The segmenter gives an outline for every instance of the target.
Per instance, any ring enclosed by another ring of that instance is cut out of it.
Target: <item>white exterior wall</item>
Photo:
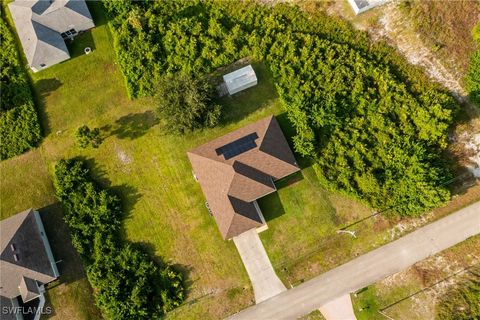
[[[391,0],[368,0],[369,4],[369,5],[362,8],[358,8],[357,4],[356,4],[355,0],[348,0],[349,3],[352,8],[356,14],[362,13],[371,9],[375,7],[383,4],[389,1]]]

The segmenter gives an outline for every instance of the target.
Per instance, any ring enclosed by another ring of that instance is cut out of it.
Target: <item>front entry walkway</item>
[[[286,290],[286,288],[276,274],[272,266],[262,243],[256,230],[252,229],[233,238],[235,244],[243,262],[252,283],[256,302],[257,304],[270,298]]]
[[[319,310],[325,318],[327,320],[356,320],[356,316],[355,316],[350,295],[351,294],[346,294],[339,297],[325,304],[319,308]]]

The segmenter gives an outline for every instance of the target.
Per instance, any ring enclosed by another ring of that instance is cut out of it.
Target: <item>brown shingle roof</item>
[[[191,150],[187,154],[193,167],[194,172],[201,186],[222,235],[225,239],[229,239],[253,228],[261,226],[262,222],[252,202],[257,199],[276,190],[273,181],[282,178],[299,170],[298,166],[278,123],[272,115],[254,123],[227,134]]]

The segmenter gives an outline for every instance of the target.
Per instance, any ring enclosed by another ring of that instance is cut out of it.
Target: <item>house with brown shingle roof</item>
[[[187,153],[193,168],[194,176],[198,180],[207,200],[207,206],[213,216],[224,239],[230,239],[255,227],[259,231],[266,229],[266,224],[256,200],[271,193],[276,191],[275,181],[296,172],[300,169],[277,121],[274,116],[269,116],[254,123],[234,131],[191,150]]]
[[[44,285],[58,278],[59,274],[42,222],[39,212],[29,209],[0,222],[0,275],[1,319],[24,319],[23,314],[28,314],[28,319],[39,319],[41,311],[45,301],[43,294],[45,290]]]

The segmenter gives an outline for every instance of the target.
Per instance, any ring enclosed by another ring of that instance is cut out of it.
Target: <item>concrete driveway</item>
[[[262,243],[256,230],[252,229],[238,236],[233,238],[233,240],[236,246],[252,283],[256,302],[257,304],[279,294],[287,290],[276,274],[272,266]]]
[[[355,316],[351,299],[350,294],[346,294],[333,300],[325,304],[318,309],[322,314],[326,320],[356,320],[356,316]]]
[[[230,319],[240,320],[263,319],[295,319],[323,306],[329,302],[339,297],[367,286],[404,269],[426,258],[480,233],[480,202],[478,202],[417,230],[399,239],[361,256],[287,291],[283,292],[264,302],[248,308],[230,317]]]

